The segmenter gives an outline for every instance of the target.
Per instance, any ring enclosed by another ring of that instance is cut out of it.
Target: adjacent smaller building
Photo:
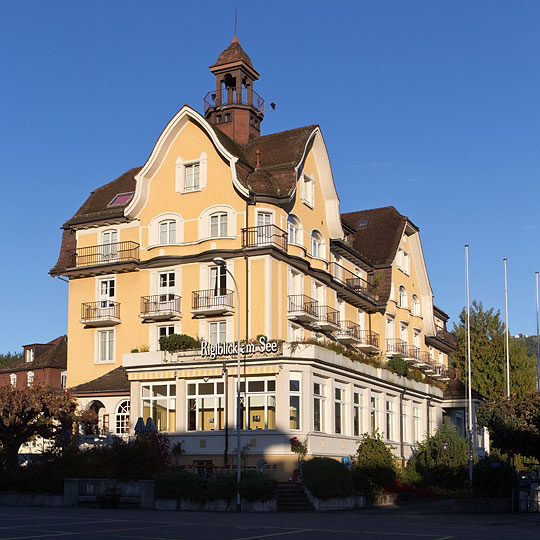
[[[0,368],[0,385],[5,386],[10,385],[14,388],[21,388],[39,382],[53,388],[65,388],[67,372],[67,336],[63,335],[58,337],[47,343],[43,344],[36,343],[23,346],[23,356]]]

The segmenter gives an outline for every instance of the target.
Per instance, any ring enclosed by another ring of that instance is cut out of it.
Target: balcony
[[[404,359],[409,363],[416,366],[420,364],[421,358],[421,349],[415,345],[410,346],[406,344],[404,346],[406,353]]]
[[[429,376],[435,372],[435,368],[434,370],[435,365],[434,361],[430,356],[429,352],[423,350],[420,354],[420,359],[417,363],[417,365],[423,372]]]
[[[71,254],[66,273],[74,275],[94,275],[112,270],[116,272],[127,271],[131,270],[137,266],[140,260],[139,255],[139,244],[131,241],[125,241],[114,243],[97,245],[79,248],[74,250]]]
[[[377,333],[367,330],[362,330],[359,325],[351,321],[341,321],[340,330],[337,331],[335,335],[337,340],[342,343],[354,345],[356,348],[365,352],[374,352],[379,350],[379,336]]]
[[[449,332],[445,329],[440,327],[436,327],[436,338],[450,345],[453,347],[455,346],[455,339],[453,334]]]
[[[192,308],[191,312],[198,316],[221,315],[229,314],[234,312],[233,291],[226,289],[212,289],[208,290],[192,291]]]
[[[318,303],[312,298],[306,295],[288,295],[288,319],[297,321],[313,323],[318,320]]]
[[[445,382],[450,380],[449,372],[447,368],[440,364],[435,364],[434,362],[433,369],[433,373],[434,374],[430,375],[433,379]]]
[[[338,296],[345,298],[349,303],[362,308],[373,307],[376,301],[376,295],[374,291],[374,286],[365,280],[339,264],[335,262],[329,264],[329,270],[336,285],[338,285]]]
[[[82,303],[81,308],[81,323],[89,327],[98,327],[116,325],[120,323],[120,303],[112,301],[106,300],[107,301],[89,302]]]
[[[181,319],[181,297],[173,294],[164,294],[162,295],[145,296],[141,297],[141,310],[139,315],[145,322],[164,321],[176,321]]]
[[[440,326],[436,326],[436,330],[435,335],[430,336],[426,336],[426,344],[433,346],[439,350],[441,350],[448,354],[454,353],[455,349],[455,336],[444,328]]]
[[[339,311],[329,306],[324,305],[322,306],[318,306],[318,318],[313,325],[322,330],[329,331],[334,331],[340,329],[339,318]]]
[[[236,88],[213,90],[207,93],[203,100],[203,105],[204,115],[210,109],[222,107],[226,105],[236,104],[240,105],[251,106],[259,112],[264,113],[264,100],[251,88],[246,88],[242,87],[241,92],[237,92]]]
[[[288,242],[288,237],[286,232],[275,225],[271,224],[267,225],[264,225],[246,228],[242,228],[242,248],[273,247],[279,249],[282,251],[287,252]]]
[[[409,352],[407,343],[402,340],[398,338],[390,338],[386,340],[386,355],[389,357],[394,357],[407,358]]]

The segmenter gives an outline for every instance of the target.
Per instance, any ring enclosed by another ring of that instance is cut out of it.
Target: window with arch
[[[167,220],[159,223],[159,244],[172,244],[176,243],[176,221],[172,220]]]
[[[226,212],[221,212],[210,215],[210,237],[224,237],[228,236],[228,217]]]
[[[288,244],[299,244],[299,231],[298,220],[293,216],[289,215],[287,221]]]
[[[317,231],[313,231],[311,235],[311,254],[313,257],[322,258],[323,256],[323,242],[321,234]]]
[[[412,314],[417,316],[421,315],[420,302],[418,296],[414,293],[411,298],[412,306]]]
[[[405,287],[402,284],[399,288],[398,305],[403,308],[407,308],[407,295]]]
[[[130,400],[125,400],[120,403],[116,411],[115,426],[115,433],[118,435],[125,434],[129,433],[130,429],[129,423],[130,415]]]

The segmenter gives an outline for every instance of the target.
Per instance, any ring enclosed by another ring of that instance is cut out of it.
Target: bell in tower
[[[264,101],[253,89],[253,83],[259,78],[259,74],[253,67],[251,60],[242,48],[236,36],[235,36],[228,47],[219,56],[215,64],[210,66],[210,70],[216,77],[216,90],[208,93],[204,99],[204,110],[205,116],[210,123],[214,124],[226,134],[238,143],[244,145],[253,139],[260,136],[260,124],[264,117]]]

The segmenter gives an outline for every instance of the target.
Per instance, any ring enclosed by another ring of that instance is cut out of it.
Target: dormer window
[[[185,182],[184,191],[195,191],[200,189],[200,165],[198,162],[185,166]]]
[[[109,207],[112,206],[118,206],[122,205],[127,204],[132,197],[133,196],[133,192],[127,192],[125,193],[121,193],[116,195],[113,199],[108,205]]]
[[[34,360],[35,351],[32,347],[32,349],[27,349],[25,353],[25,358],[26,362],[33,362]]]

